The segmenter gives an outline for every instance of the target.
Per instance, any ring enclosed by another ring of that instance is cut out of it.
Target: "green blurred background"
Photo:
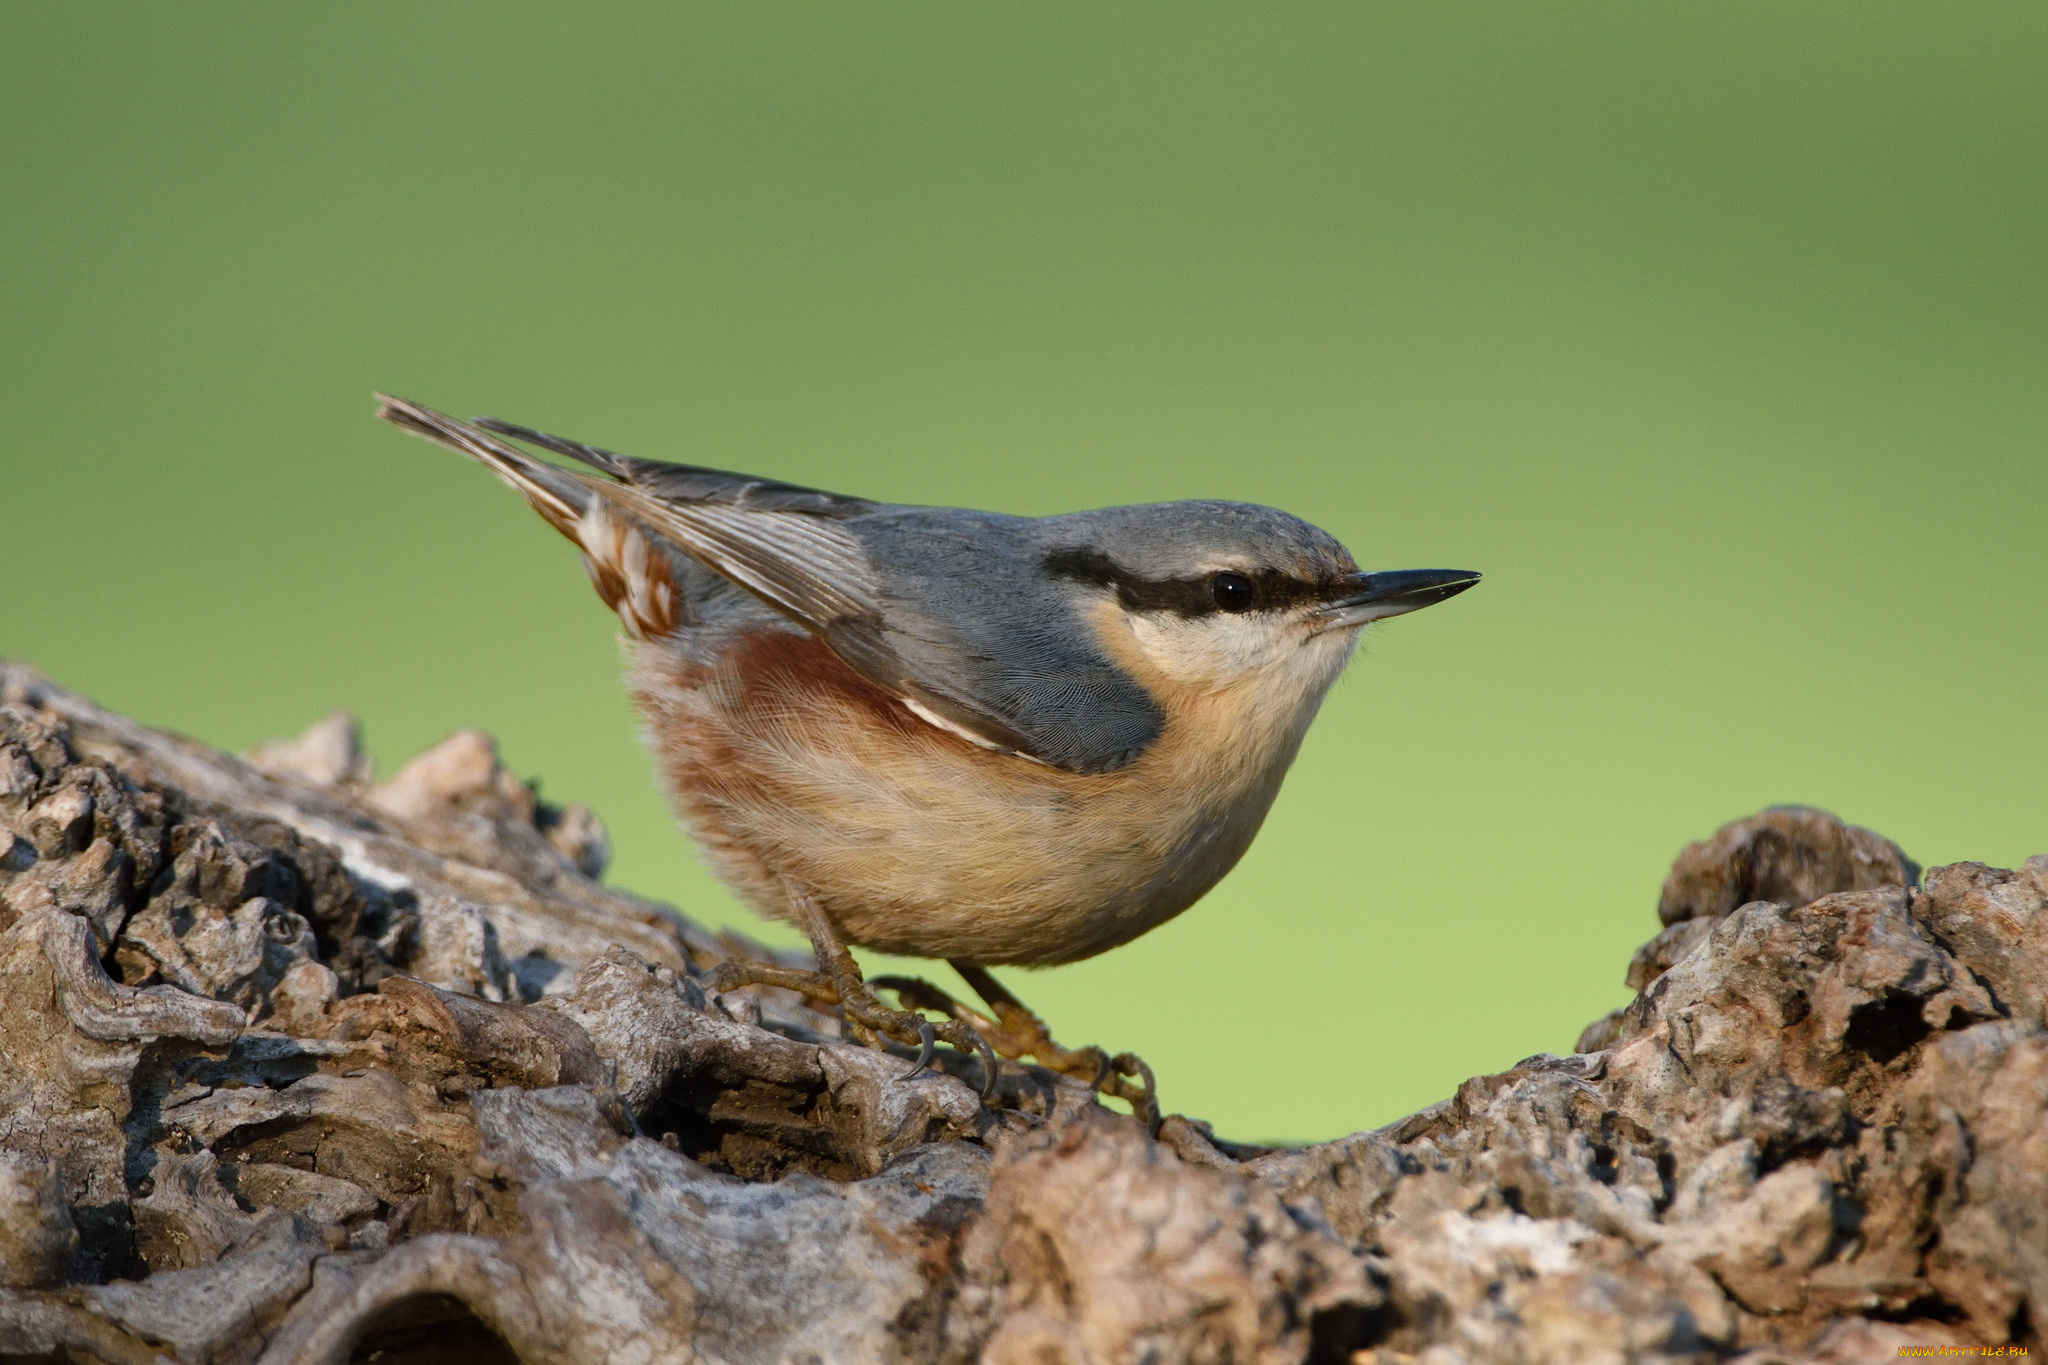
[[[618,846],[612,880],[709,920],[751,925],[670,826],[618,686],[614,629],[564,543],[485,473],[372,421],[371,388],[534,424],[628,452],[738,468],[885,499],[1043,512],[1188,496],[1260,500],[1309,516],[1375,567],[1477,567],[1482,589],[1379,630],[1328,705],[1258,845],[1220,889],[1176,922],[1105,958],[1013,981],[1068,1039],[1138,1049],[1158,1068],[1166,1101],[1241,1137],[1320,1138],[1387,1121],[1537,1050],[1569,1051],[1579,1027],[1626,997],[1620,981],[1677,848],[1769,802],[1815,802],[1888,834],[1921,860],[2013,863],[2048,847],[2048,565],[2042,521],[2048,490],[2048,9],[2036,4],[1307,6],[7,5],[0,10],[0,649],[144,720],[238,749],[353,707],[384,772],[455,727],[491,729],[514,769],[600,811]]]

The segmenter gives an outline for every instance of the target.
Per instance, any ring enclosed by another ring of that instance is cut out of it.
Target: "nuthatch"
[[[1334,537],[1282,511],[1230,501],[1187,501],[1037,517],[880,503],[717,470],[631,458],[491,419],[468,423],[389,397],[379,416],[487,465],[580,550],[591,581],[633,642],[629,684],[676,808],[717,874],[756,911],[800,926],[815,945],[818,973],[734,960],[712,969],[713,989],[768,983],[839,1003],[854,1035],[919,1045],[921,1068],[936,1037],[981,1054],[991,1084],[994,1049],[1086,1077],[1156,1118],[1149,1071],[1133,1056],[1062,1048],[985,967],[1069,963],[1127,942],[1189,907],[1235,864],[1254,838],[1313,717],[1369,623],[1443,601],[1479,581],[1470,571],[1363,572]],[[991,1007],[984,1015],[922,981],[878,978],[909,1009],[887,1009],[862,980],[845,944],[950,961]],[[537,460],[504,436],[578,460],[594,475]],[[934,1028],[919,1007],[948,1015]]]

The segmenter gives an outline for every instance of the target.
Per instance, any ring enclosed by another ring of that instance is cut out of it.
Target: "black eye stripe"
[[[1148,579],[1131,572],[1100,551],[1075,548],[1054,551],[1044,556],[1043,567],[1052,576],[1115,590],[1124,609],[1141,612],[1169,612],[1186,617],[1214,614],[1221,610],[1239,611],[1280,609],[1306,601],[1328,600],[1331,590],[1270,568],[1248,572],[1228,571],[1184,578]],[[1245,607],[1225,608],[1219,599],[1217,581],[1225,575],[1243,580],[1250,586],[1252,597]]]

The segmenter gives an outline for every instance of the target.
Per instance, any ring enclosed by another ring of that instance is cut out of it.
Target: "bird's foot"
[[[792,895],[805,928],[810,932],[819,970],[811,971],[744,959],[730,959],[714,966],[703,976],[704,987],[718,993],[749,985],[766,985],[794,991],[816,1001],[838,1005],[848,1034],[867,1047],[882,1049],[884,1038],[919,1050],[907,1079],[922,1072],[933,1059],[936,1042],[942,1041],[961,1051],[977,1053],[984,1067],[983,1099],[991,1095],[997,1072],[995,1053],[970,1024],[952,1017],[934,1023],[915,1008],[891,1009],[876,998],[851,955],[814,901],[792,888]]]
[[[1102,1093],[1123,1100],[1155,1135],[1161,1120],[1153,1072],[1135,1053],[1110,1054],[1100,1047],[1064,1048],[1052,1038],[1045,1022],[977,964],[955,961],[951,964],[987,1003],[989,1013],[976,1010],[922,978],[887,976],[874,979],[872,987],[894,990],[900,1003],[909,1008],[936,1010],[974,1031],[1000,1056],[1016,1060],[1028,1056],[1046,1068],[1080,1080]]]

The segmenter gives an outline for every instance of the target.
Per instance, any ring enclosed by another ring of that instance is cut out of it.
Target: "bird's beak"
[[[1353,627],[1434,605],[1467,590],[1481,579],[1477,572],[1457,570],[1411,570],[1356,574],[1348,577],[1340,595],[1319,610],[1321,629]]]

